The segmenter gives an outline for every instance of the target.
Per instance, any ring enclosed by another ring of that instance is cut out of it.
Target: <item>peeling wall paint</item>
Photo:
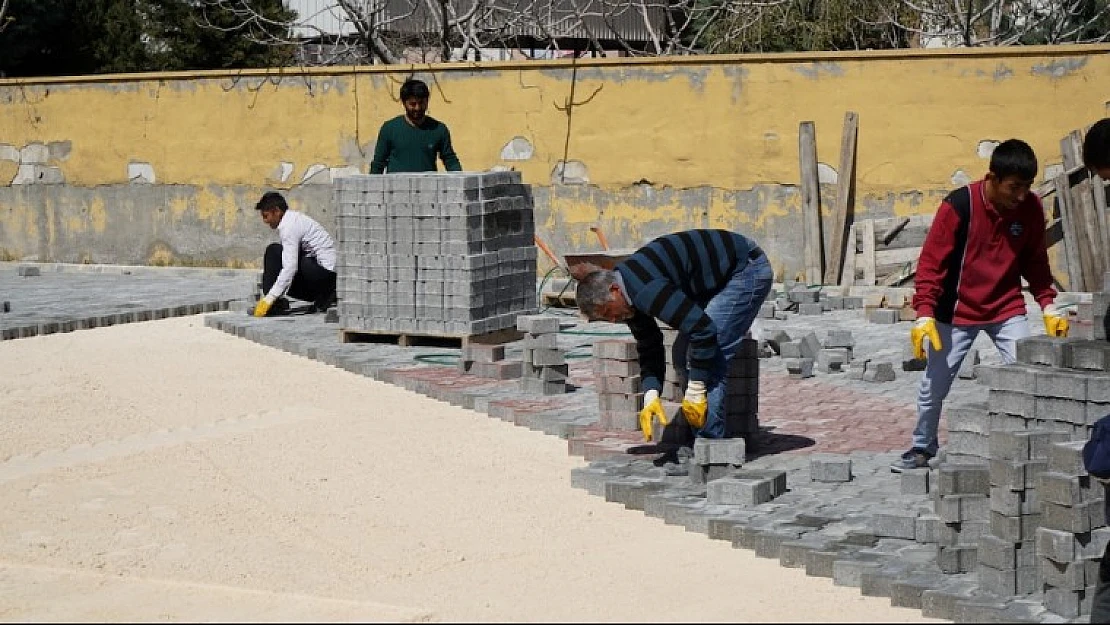
[[[1045,172],[1059,165],[1059,138],[1107,114],[1110,45],[630,59],[582,59],[571,61],[220,72],[0,81],[0,257],[66,261],[254,265],[270,235],[252,210],[260,193],[276,188],[289,194],[291,203],[327,221],[332,179],[367,169],[381,123],[401,113],[396,90],[410,74],[427,80],[433,94],[429,113],[447,124],[464,167],[469,171],[514,168],[535,188],[538,231],[560,254],[598,247],[589,225],[600,225],[613,245],[634,247],[653,235],[693,226],[727,227],[753,234],[772,257],[780,276],[801,266],[798,123],[815,122],[824,211],[831,221],[844,112],[855,111],[860,119],[856,172],[857,218],[930,213],[958,180],[982,177],[989,142],[1016,136],[1033,144]]]

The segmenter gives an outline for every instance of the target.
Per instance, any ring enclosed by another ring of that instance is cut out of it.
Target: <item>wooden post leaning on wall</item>
[[[799,133],[799,159],[801,179],[805,272],[806,282],[810,284],[821,284],[824,278],[823,265],[823,240],[820,224],[820,190],[819,186],[814,123],[810,121],[800,122]]]
[[[1081,290],[1088,291],[1101,282],[1102,276],[1105,271],[1102,241],[1103,236],[1095,208],[1091,182],[1087,173],[1083,170],[1077,180],[1067,179],[1070,187],[1067,191],[1070,197],[1067,205],[1073,217],[1074,227],[1077,236],[1075,240],[1083,277]],[[1069,171],[1080,167],[1081,161],[1080,148],[1082,140],[1079,131],[1074,131],[1060,141],[1065,170]]]
[[[1071,197],[1068,173],[1060,173],[1054,178],[1056,189],[1055,196],[1060,215],[1061,224],[1063,233],[1065,262],[1068,276],[1068,290],[1073,291],[1083,291],[1085,287],[1083,279],[1083,272],[1079,256],[1080,240],[1077,231],[1071,204]]]
[[[828,253],[824,283],[829,285],[838,284],[851,284],[853,280],[842,277],[842,271],[848,254],[854,254],[854,245],[850,250],[845,244],[846,231],[852,221],[854,192],[856,151],[858,130],[858,115],[850,110],[845,115],[843,127],[837,185],[837,196],[834,208],[833,225]]]

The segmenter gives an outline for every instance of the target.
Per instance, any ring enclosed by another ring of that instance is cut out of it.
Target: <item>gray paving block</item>
[[[798,314],[808,316],[819,315],[824,312],[824,306],[820,303],[798,303]]]
[[[878,571],[884,566],[880,558],[873,556],[866,558],[858,557],[839,559],[834,561],[832,577],[834,585],[859,588],[862,584],[862,579],[865,573]]]
[[[990,530],[991,534],[1001,539],[1014,543],[1027,542],[1035,540],[1036,529],[1041,526],[1042,514],[1032,514],[1013,517],[1002,515],[996,512],[990,512]]]
[[[938,470],[937,492],[941,496],[966,494],[971,495],[990,495],[989,465],[985,462],[980,464],[961,464],[945,462],[941,464]]]
[[[1077,340],[1067,344],[1068,353],[1066,357],[1070,366],[1077,369],[1096,371],[1110,371],[1110,344],[1103,340]]]
[[[20,277],[37,277],[41,275],[40,267],[32,266],[20,265],[22,266],[17,267],[17,275]]]
[[[823,373],[838,373],[845,370],[849,361],[848,350],[845,348],[824,348],[819,351],[816,362],[817,369]]]
[[[923,514],[918,516],[915,522],[915,540],[922,544],[939,544],[941,539],[941,532],[944,527],[943,521],[937,516],[933,514]]]
[[[817,337],[816,333],[811,331],[802,336],[799,340],[800,346],[801,358],[816,360],[822,348],[821,344]]]
[[[634,360],[639,358],[635,340],[615,339],[606,339],[597,341],[593,343],[593,356],[597,358],[623,360]]]
[[[1068,345],[1069,339],[1037,335],[1018,340],[1016,346],[1016,356],[1019,363],[1034,365],[1045,365],[1058,368],[1069,368],[1068,355],[1069,350]]]
[[[830,543],[824,540],[810,539],[804,538],[796,540],[784,540],[779,547],[779,565],[785,568],[805,568],[807,555],[811,551],[824,549],[828,548]]]
[[[862,376],[862,380],[870,382],[890,382],[896,379],[894,368],[892,363],[888,362],[879,362],[871,361],[866,364],[866,368]]]
[[[852,462],[850,457],[830,454],[817,454],[810,458],[810,472],[811,480],[817,482],[849,482],[852,478]]]
[[[783,362],[790,377],[801,379],[813,377],[814,361],[809,358],[784,358]]]
[[[1085,440],[1074,441],[1054,442],[1049,446],[1047,470],[1068,475],[1082,476],[1087,475],[1082,456],[1082,451],[1086,442]]]
[[[977,548],[973,546],[955,545],[957,546],[942,546],[938,547],[937,556],[937,563],[942,572],[950,574],[961,573],[967,573],[973,571],[976,565],[976,560]]]
[[[900,318],[900,311],[898,310],[885,308],[876,308],[878,309],[873,309],[868,317],[869,322],[879,324],[895,324],[899,322]]]
[[[978,538],[978,563],[999,570],[1014,570],[1020,567],[1030,567],[1036,565],[1039,548],[1034,541],[1015,543],[1004,540],[988,533]]]
[[[875,536],[916,540],[917,512],[877,511],[872,516],[870,525]]]
[[[520,331],[535,335],[560,332],[560,318],[555,316],[547,315],[521,315],[517,317],[516,329]]]
[[[925,591],[937,589],[945,583],[947,576],[940,573],[914,573],[903,579],[896,579],[891,581],[891,606],[909,608],[921,610],[923,607],[923,596]]]
[[[935,500],[936,514],[946,523],[956,523],[981,520],[987,519],[990,512],[989,505],[989,497],[985,495],[966,494],[968,495],[947,495]]]
[[[726,477],[712,481],[707,484],[707,500],[710,505],[737,505],[746,506],[757,505],[769,501],[773,498],[772,481],[767,479],[758,480],[752,479],[742,479],[734,477]]]
[[[844,348],[851,349],[856,345],[851,330],[847,330],[829,329],[824,345],[825,348]]]
[[[977,379],[977,369],[981,362],[980,353],[978,349],[972,348],[967,353],[958,371],[958,377],[961,379]]]
[[[970,402],[947,406],[944,411],[949,431],[958,431],[969,432],[986,435],[991,432],[989,408],[987,402]]]
[[[903,470],[900,476],[900,492],[904,495],[927,495],[930,491],[930,470],[925,468],[915,469]]]

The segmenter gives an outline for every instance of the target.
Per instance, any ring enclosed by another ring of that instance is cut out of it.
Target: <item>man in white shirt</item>
[[[265,295],[258,303],[253,313],[256,318],[288,311],[289,305],[286,296],[311,302],[315,311],[323,311],[336,302],[336,247],[333,239],[319,223],[302,213],[289,209],[284,197],[279,192],[266,192],[255,206],[265,224],[277,230],[281,242],[268,245],[264,255],[263,270],[263,288]]]

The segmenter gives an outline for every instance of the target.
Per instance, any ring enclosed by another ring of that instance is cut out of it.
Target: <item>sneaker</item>
[[[926,452],[920,449],[911,449],[901,455],[899,459],[890,466],[892,473],[901,473],[902,471],[915,469],[928,468],[928,464],[932,456]]]

